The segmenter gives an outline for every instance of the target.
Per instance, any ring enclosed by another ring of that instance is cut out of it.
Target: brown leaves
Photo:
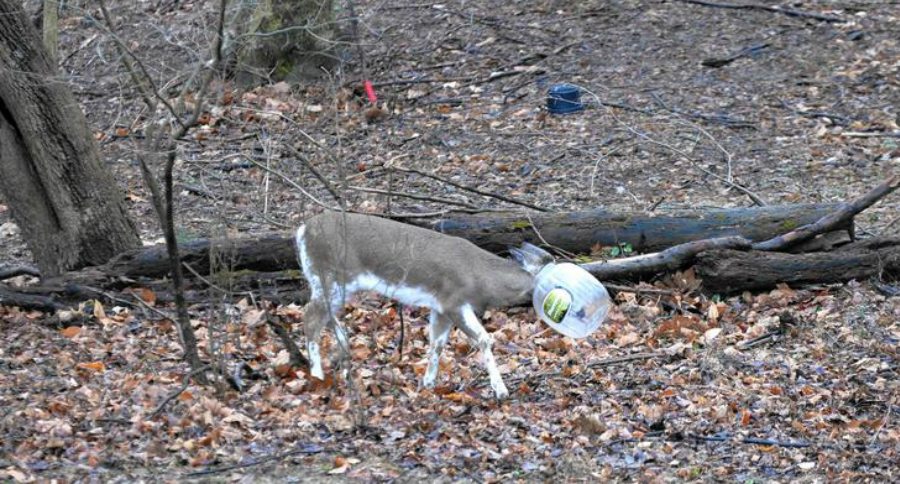
[[[97,361],[92,362],[84,362],[76,364],[76,368],[87,371],[92,372],[102,372],[106,370],[106,367],[103,362]]]
[[[699,317],[691,315],[679,315],[662,322],[654,331],[651,337],[654,347],[656,344],[657,340],[679,340],[692,343],[698,339],[708,328],[706,323],[702,321]]]
[[[241,304],[233,325],[220,326],[226,362],[245,361],[266,377],[248,382],[244,393],[188,385],[153,419],[148,416],[166,398],[181,387],[186,368],[179,360],[178,337],[170,321],[146,321],[140,325],[127,324],[136,317],[128,310],[94,304],[81,325],[57,329],[22,323],[27,313],[7,311],[0,314],[6,341],[0,361],[11,369],[0,374],[0,403],[11,412],[0,424],[7,433],[12,421],[19,428],[22,463],[39,451],[49,463],[74,462],[86,469],[122,459],[137,466],[147,462],[179,468],[229,465],[312,444],[335,450],[303,458],[303,465],[319,478],[328,474],[362,478],[391,473],[380,461],[399,462],[426,454],[482,474],[505,468],[539,469],[588,449],[600,449],[612,465],[607,475],[644,453],[661,462],[693,462],[709,448],[669,439],[680,432],[710,435],[720,431],[768,438],[843,439],[867,444],[875,432],[889,446],[898,435],[890,422],[882,426],[885,406],[866,408],[851,402],[887,400],[876,392],[892,387],[876,351],[849,358],[830,342],[834,339],[855,348],[867,340],[843,324],[840,305],[865,304],[867,297],[780,289],[763,294],[712,301],[700,295],[621,294],[615,311],[598,337],[577,341],[549,332],[529,311],[493,311],[488,325],[495,337],[495,356],[512,394],[510,400],[496,404],[477,352],[455,331],[444,351],[436,387],[431,391],[418,388],[427,362],[427,311],[407,315],[404,355],[397,355],[398,317],[390,305],[374,298],[356,306],[345,316],[352,352],[353,388],[338,376],[326,357],[337,351],[330,333],[322,340],[327,380],[320,381],[289,365],[288,356],[251,303]],[[795,336],[741,351],[737,344],[783,326],[785,310],[792,314]],[[649,352],[654,345],[667,346],[667,357],[629,360],[593,368],[589,363]],[[283,307],[281,317],[295,334],[303,327],[298,307]],[[858,327],[894,329],[891,313],[878,313]],[[748,447],[748,452],[778,460],[786,450],[776,445]],[[204,348],[209,344],[208,319],[197,319]],[[364,465],[351,457],[362,447],[369,449]],[[821,336],[805,320],[829,328]],[[48,369],[59,378],[34,379]],[[591,462],[601,476],[606,466]],[[359,417],[370,430],[360,432]]]
[[[154,306],[156,303],[156,294],[151,289],[144,287],[135,287],[137,288],[132,288],[127,291],[144,302],[145,303],[150,306]]]
[[[72,339],[78,336],[81,332],[83,328],[76,326],[71,326],[60,330],[60,334],[65,337]]]

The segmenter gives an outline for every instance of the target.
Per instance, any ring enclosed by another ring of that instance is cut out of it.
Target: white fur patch
[[[345,289],[347,294],[351,294],[360,291],[374,291],[382,295],[396,300],[407,306],[424,307],[429,307],[432,311],[443,312],[442,306],[437,299],[436,295],[417,287],[400,284],[396,285],[390,283],[382,279],[370,272],[366,272],[357,276],[347,284]]]
[[[298,256],[302,271],[310,287],[310,299],[320,298],[323,297],[324,291],[320,278],[313,273],[312,264],[307,251],[305,237],[305,224],[298,228],[295,236],[295,240]]]
[[[307,341],[307,347],[310,363],[310,372],[312,376],[320,380],[324,380],[324,374],[322,366],[321,356],[318,343],[314,341]]]

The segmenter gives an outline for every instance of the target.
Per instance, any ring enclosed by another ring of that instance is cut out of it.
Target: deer
[[[372,291],[411,307],[427,307],[430,311],[428,327],[429,345],[426,370],[422,380],[422,387],[433,389],[438,372],[440,356],[453,328],[459,328],[481,355],[481,362],[487,371],[495,397],[499,400],[507,398],[509,394],[492,352],[493,339],[480,322],[485,309],[523,305],[531,300],[535,274],[553,258],[547,251],[527,243],[510,251],[514,259],[503,258],[478,247],[465,239],[375,216],[351,213],[327,211],[308,219],[296,230],[295,241],[300,266],[309,286],[310,298],[303,311],[303,321],[311,376],[324,380],[320,347],[322,331],[327,328],[333,332],[339,350],[341,367],[348,364],[350,357],[349,338],[338,319],[350,295],[363,291]]]

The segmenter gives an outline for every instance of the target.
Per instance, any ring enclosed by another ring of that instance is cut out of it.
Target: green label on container
[[[560,323],[566,315],[572,303],[572,297],[570,293],[564,289],[557,288],[550,291],[544,299],[543,304],[543,311],[548,318],[555,323]]]

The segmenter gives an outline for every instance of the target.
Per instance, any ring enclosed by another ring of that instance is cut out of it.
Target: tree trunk
[[[38,32],[29,22],[20,2],[15,0],[0,0],[0,87],[0,190],[10,206],[11,213],[43,274],[53,275],[84,266],[104,264],[115,254],[141,245],[136,229],[128,216],[125,204],[108,169],[102,165],[84,115],[49,59]]]
[[[336,63],[337,58],[332,40],[336,37],[333,0],[260,0],[254,5],[249,2],[240,2],[237,8],[236,21],[244,23],[238,27],[236,38],[236,81],[243,86],[250,86],[269,81],[283,81],[294,82],[308,78],[321,76],[323,68],[331,70]]]

